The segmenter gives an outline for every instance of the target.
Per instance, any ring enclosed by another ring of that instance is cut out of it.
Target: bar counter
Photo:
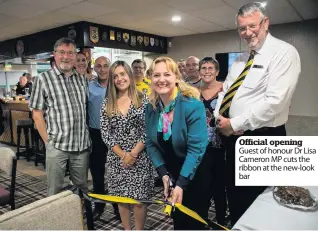
[[[0,142],[4,143],[9,145],[16,146],[17,142],[17,130],[16,121],[19,120],[31,118],[31,112],[28,106],[29,102],[28,100],[16,101],[18,100],[8,100],[0,99],[0,106],[2,107],[3,111],[3,117],[5,129],[4,133],[0,136]],[[25,140],[24,135],[21,135],[21,147],[25,146]],[[31,137],[30,135],[29,133],[29,137]]]

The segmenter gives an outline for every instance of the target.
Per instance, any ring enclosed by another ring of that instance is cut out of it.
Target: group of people
[[[54,46],[54,55],[55,63],[52,69],[37,76],[34,81],[30,104],[36,126],[46,146],[46,169],[48,177],[48,194],[52,195],[61,191],[66,165],[68,159],[72,183],[87,193],[87,173],[89,167],[93,178],[94,193],[105,193],[104,176],[106,170],[108,194],[128,197],[139,200],[149,199],[153,196],[154,182],[154,167],[162,180],[164,188],[164,195],[172,204],[180,203],[195,211],[206,220],[212,196],[215,202],[217,223],[224,224],[228,204],[232,224],[234,224],[266,187],[235,187],[235,142],[241,136],[274,136],[286,135],[285,126],[292,96],[296,86],[300,72],[300,59],[297,51],[293,46],[274,37],[268,32],[269,20],[263,6],[258,3],[250,3],[241,7],[236,15],[237,29],[240,37],[249,46],[249,51],[240,56],[233,64],[224,83],[215,80],[220,70],[217,60],[211,57],[201,59],[191,56],[186,60],[178,63],[168,57],[159,57],[154,60],[149,68],[148,77],[145,77],[146,63],[142,60],[135,60],[131,67],[124,61],[111,62],[105,57],[98,57],[93,67],[98,76],[93,79],[87,76],[87,67],[80,62],[87,62],[85,55],[76,52],[76,45],[71,39],[65,38],[59,39]],[[130,213],[133,209],[136,229],[144,229],[147,212],[146,205],[137,205],[117,204],[124,230],[131,230]],[[201,223],[176,210],[172,214],[174,229],[206,229]],[[96,204],[96,211],[100,214],[103,210],[103,205]]]

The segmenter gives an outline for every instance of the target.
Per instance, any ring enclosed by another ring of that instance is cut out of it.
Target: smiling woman
[[[153,168],[150,160],[145,151],[145,147],[144,143],[145,137],[145,108],[149,101],[146,95],[141,93],[136,89],[132,71],[126,62],[122,61],[117,61],[110,67],[107,91],[107,96],[102,106],[101,119],[101,132],[104,143],[108,146],[107,165],[108,190],[110,195],[128,197],[139,200],[149,200],[153,193],[154,184],[153,173]],[[135,224],[136,230],[143,230],[146,217],[146,208],[141,205],[132,205],[135,218]],[[130,217],[130,206],[123,204],[119,204],[119,210],[122,222],[125,230],[131,230]]]
[[[205,106],[205,110],[207,119],[206,122],[208,134],[209,144],[207,148],[207,155],[211,155],[212,160],[210,172],[207,174],[211,174],[213,180],[211,186],[212,190],[211,195],[213,198],[216,206],[216,219],[219,224],[225,224],[226,208],[225,179],[225,174],[224,170],[225,166],[225,160],[224,156],[225,152],[218,132],[215,124],[216,120],[214,113],[218,97],[218,93],[222,91],[223,85],[221,82],[216,81],[216,77],[218,76],[219,72],[219,64],[217,60],[212,57],[204,57],[199,63],[199,71],[201,79],[201,84],[199,88],[201,95],[201,100]]]
[[[108,88],[107,99],[108,97],[108,102],[106,106],[106,112],[108,116],[112,116],[113,114],[120,115],[120,110],[118,106],[118,99],[126,98],[130,102],[137,108],[139,108],[141,104],[142,98],[142,94],[137,91],[131,68],[130,68],[126,62],[122,61],[116,61],[110,68],[108,85],[107,90]]]
[[[87,70],[88,64],[86,56],[83,53],[79,52],[78,52],[76,56],[76,60],[75,67],[78,73],[83,74],[83,75],[87,74]]]
[[[75,68],[78,73],[84,75],[88,80],[89,81],[90,81],[95,77],[90,73],[89,68],[89,64],[87,58],[84,53],[80,52],[79,51],[76,55],[76,57]]]
[[[152,92],[150,96],[151,104],[147,104],[146,117],[146,130],[147,136],[146,141],[147,153],[150,157],[159,175],[163,179],[165,197],[173,203],[181,203],[187,207],[195,211],[206,220],[208,215],[209,200],[210,174],[207,174],[210,168],[210,155],[205,155],[206,147],[208,143],[207,134],[207,130],[202,128],[206,127],[206,119],[204,106],[199,99],[199,91],[195,88],[185,83],[182,79],[181,74],[175,61],[168,57],[159,57],[153,61],[151,69],[153,70],[151,81]],[[174,222],[174,230],[187,230],[194,229],[199,230],[206,229],[203,225],[195,220],[190,219],[176,209],[172,215]]]

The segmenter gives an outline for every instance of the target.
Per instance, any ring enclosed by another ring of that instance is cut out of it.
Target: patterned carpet
[[[17,172],[16,181],[15,200],[16,208],[18,208],[43,198],[46,197],[47,190],[47,186],[45,182],[37,178],[24,174],[20,172]],[[0,185],[8,189],[11,183],[10,179],[4,172],[0,171]],[[7,206],[0,206],[0,214],[2,214],[8,211],[10,211],[10,207],[9,205]]]
[[[163,207],[156,205],[150,205],[148,208],[148,213],[147,220],[145,226],[145,230],[173,230],[172,221],[168,216],[166,216],[162,213]],[[111,204],[107,204],[105,212],[103,214],[100,219],[94,222],[95,228],[95,229],[100,230],[111,230],[109,229],[116,230],[123,230],[123,225],[122,227],[121,222],[116,219]],[[154,198],[162,198],[161,194],[162,192],[162,188],[155,188],[155,190],[156,194]],[[133,221],[133,216],[132,219]]]
[[[42,198],[46,197],[47,186],[46,182],[35,177],[21,173],[22,172],[17,172],[16,187],[16,192],[15,196],[16,200],[16,208],[18,208],[31,203]],[[145,227],[146,230],[172,230],[172,220],[166,216],[162,213],[163,207],[156,205],[152,205],[148,207],[148,215]],[[115,218],[111,204],[107,204],[106,209],[100,219],[94,222],[95,228],[97,230],[123,230],[123,228],[120,221]],[[0,171],[0,185],[5,187],[9,187],[9,179],[4,173]],[[162,198],[162,188],[158,187],[155,190],[156,194],[153,198]],[[0,215],[10,210],[9,206],[4,207],[0,207]],[[212,205],[209,214],[209,218],[212,220],[214,217],[214,210]]]

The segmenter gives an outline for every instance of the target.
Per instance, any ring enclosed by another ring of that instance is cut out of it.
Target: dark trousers
[[[194,178],[190,182],[186,190],[184,190],[182,204],[198,213],[203,219],[207,220],[208,216],[208,209],[210,205],[210,195],[211,175],[209,173],[211,166],[211,160],[212,156],[206,153],[197,169]],[[202,230],[206,229],[205,225],[198,221],[188,216],[176,209],[172,215],[174,226],[174,230]],[[178,169],[178,171],[169,171],[174,179],[177,179],[179,173],[181,169]],[[173,172],[179,172],[177,174]]]
[[[235,186],[235,146],[236,140],[241,136],[228,136],[230,137],[221,136],[226,152],[226,185],[230,215],[232,225],[234,225],[245,212],[258,196],[265,190],[267,186]],[[286,136],[286,132],[285,125],[280,126],[272,128],[261,128],[254,131],[246,131],[243,136]]]
[[[225,221],[227,207],[225,187],[226,186],[225,181],[225,152],[224,148],[215,148],[211,146],[208,146],[207,153],[207,154],[211,156],[211,165],[210,172],[211,176],[212,176],[210,197],[213,198],[215,206],[216,215],[216,219],[218,223],[224,225]]]
[[[98,129],[89,128],[90,135],[92,142],[92,150],[90,155],[89,162],[90,171],[92,176],[93,184],[93,189],[94,193],[101,194],[105,194],[105,185],[104,180],[105,170],[106,158],[108,149],[102,139],[100,130]],[[105,208],[105,204],[99,203],[95,203],[96,208],[101,209]]]
[[[104,181],[105,169],[107,155],[108,149],[102,139],[100,130],[99,129],[89,128],[90,135],[92,142],[92,150],[90,154],[89,162],[89,166],[92,177],[93,183],[93,189],[94,193],[101,194],[105,194],[105,185]],[[95,208],[99,210],[103,210],[106,204],[102,203],[95,203]],[[118,205],[113,203],[114,213],[118,215]]]

